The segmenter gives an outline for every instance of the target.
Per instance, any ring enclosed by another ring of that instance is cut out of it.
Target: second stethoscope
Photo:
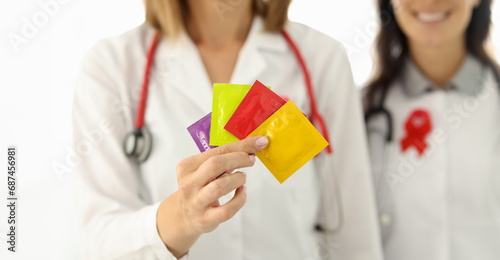
[[[135,130],[126,136],[124,142],[124,151],[127,156],[135,158],[138,163],[142,163],[146,161],[151,153],[153,141],[152,135],[145,125],[144,121],[151,71],[155,54],[161,37],[160,33],[156,32],[148,52],[143,79],[143,81],[135,125]],[[336,194],[338,209],[338,215],[337,220],[338,224],[336,228],[330,228],[320,224],[315,225],[316,230],[327,233],[332,233],[336,232],[341,228],[343,221],[340,193],[333,167],[325,163],[330,170],[321,171],[320,188],[323,200],[324,219],[331,219],[333,210],[325,210],[331,208],[331,202],[326,200],[331,196],[324,195],[332,190],[332,186]],[[325,139],[329,142],[328,131],[326,124],[322,116],[318,111],[310,74],[303,57],[296,44],[284,29],[281,33],[292,50],[302,71],[309,100],[311,113],[309,117],[312,123],[316,122],[319,125],[321,132]],[[319,157],[325,157],[332,154],[332,149],[330,145],[326,149],[326,155]],[[332,185],[327,188],[328,183]]]

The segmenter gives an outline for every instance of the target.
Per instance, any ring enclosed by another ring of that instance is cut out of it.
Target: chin
[[[445,41],[441,40],[443,39],[427,38],[429,39],[425,39],[418,41],[418,44],[422,46],[431,48],[443,46],[445,42]]]
[[[437,47],[447,44],[445,43],[449,43],[449,39],[441,32],[434,32],[430,33],[422,33],[418,35],[415,35],[409,39],[411,41],[421,46],[430,47]]]

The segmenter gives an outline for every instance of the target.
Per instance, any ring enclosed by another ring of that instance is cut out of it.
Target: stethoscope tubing
[[[154,57],[157,48],[160,40],[160,33],[156,32],[153,39],[152,43],[147,55],[147,59],[144,71],[143,84],[142,82],[141,93],[138,109],[135,127],[140,130],[144,125],[144,121],[146,105],[148,97],[148,93],[149,85],[151,74],[151,69],[153,65]]]

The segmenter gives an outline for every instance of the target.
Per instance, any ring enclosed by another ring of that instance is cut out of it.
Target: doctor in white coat
[[[491,21],[491,0],[401,0],[397,1],[379,0],[378,4],[383,24],[378,40],[379,72],[366,89],[367,123],[384,254],[386,260],[469,260],[473,259],[490,260],[500,259],[500,116],[499,68],[485,50]]]
[[[288,1],[229,1],[215,5],[212,1],[146,0],[147,23],[120,36],[100,41],[86,56],[74,97],[74,142],[82,160],[79,168],[76,195],[86,259],[273,259],[301,260],[324,259],[343,259],[350,260],[381,259],[371,182],[361,103],[353,81],[346,54],[340,43],[305,26],[287,21]],[[261,163],[251,154],[265,147],[269,139],[253,137],[200,154],[186,129],[190,125],[211,111],[212,83],[219,82],[250,84],[259,80],[272,87],[275,92],[294,101],[305,114],[311,113],[302,71],[290,46],[279,32],[283,28],[289,33],[304,56],[312,77],[319,111],[325,119],[334,151],[333,156],[323,154],[304,166],[283,184],[279,184]],[[125,136],[133,130],[146,56],[156,30],[162,33],[154,59],[145,116],[146,124],[153,136],[153,149],[148,159],[142,164],[125,155],[122,146]],[[215,179],[221,172],[242,169],[238,172]]]

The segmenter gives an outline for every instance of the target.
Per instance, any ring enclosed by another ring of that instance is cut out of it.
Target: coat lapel
[[[165,95],[173,95],[177,97],[185,99],[191,105],[201,110],[203,115],[211,111],[212,87],[207,74],[197,50],[194,44],[186,34],[183,32],[177,40],[173,40],[167,39],[162,42],[157,55],[157,70],[162,86],[166,88]]]
[[[257,16],[254,19],[252,26],[247,39],[239,55],[238,60],[231,79],[231,84],[253,84],[255,80],[259,80],[259,76],[265,71],[268,66],[267,62],[264,56],[264,52],[273,51],[284,52],[287,46],[283,39],[279,33],[268,33],[264,32],[264,23],[261,17]]]

